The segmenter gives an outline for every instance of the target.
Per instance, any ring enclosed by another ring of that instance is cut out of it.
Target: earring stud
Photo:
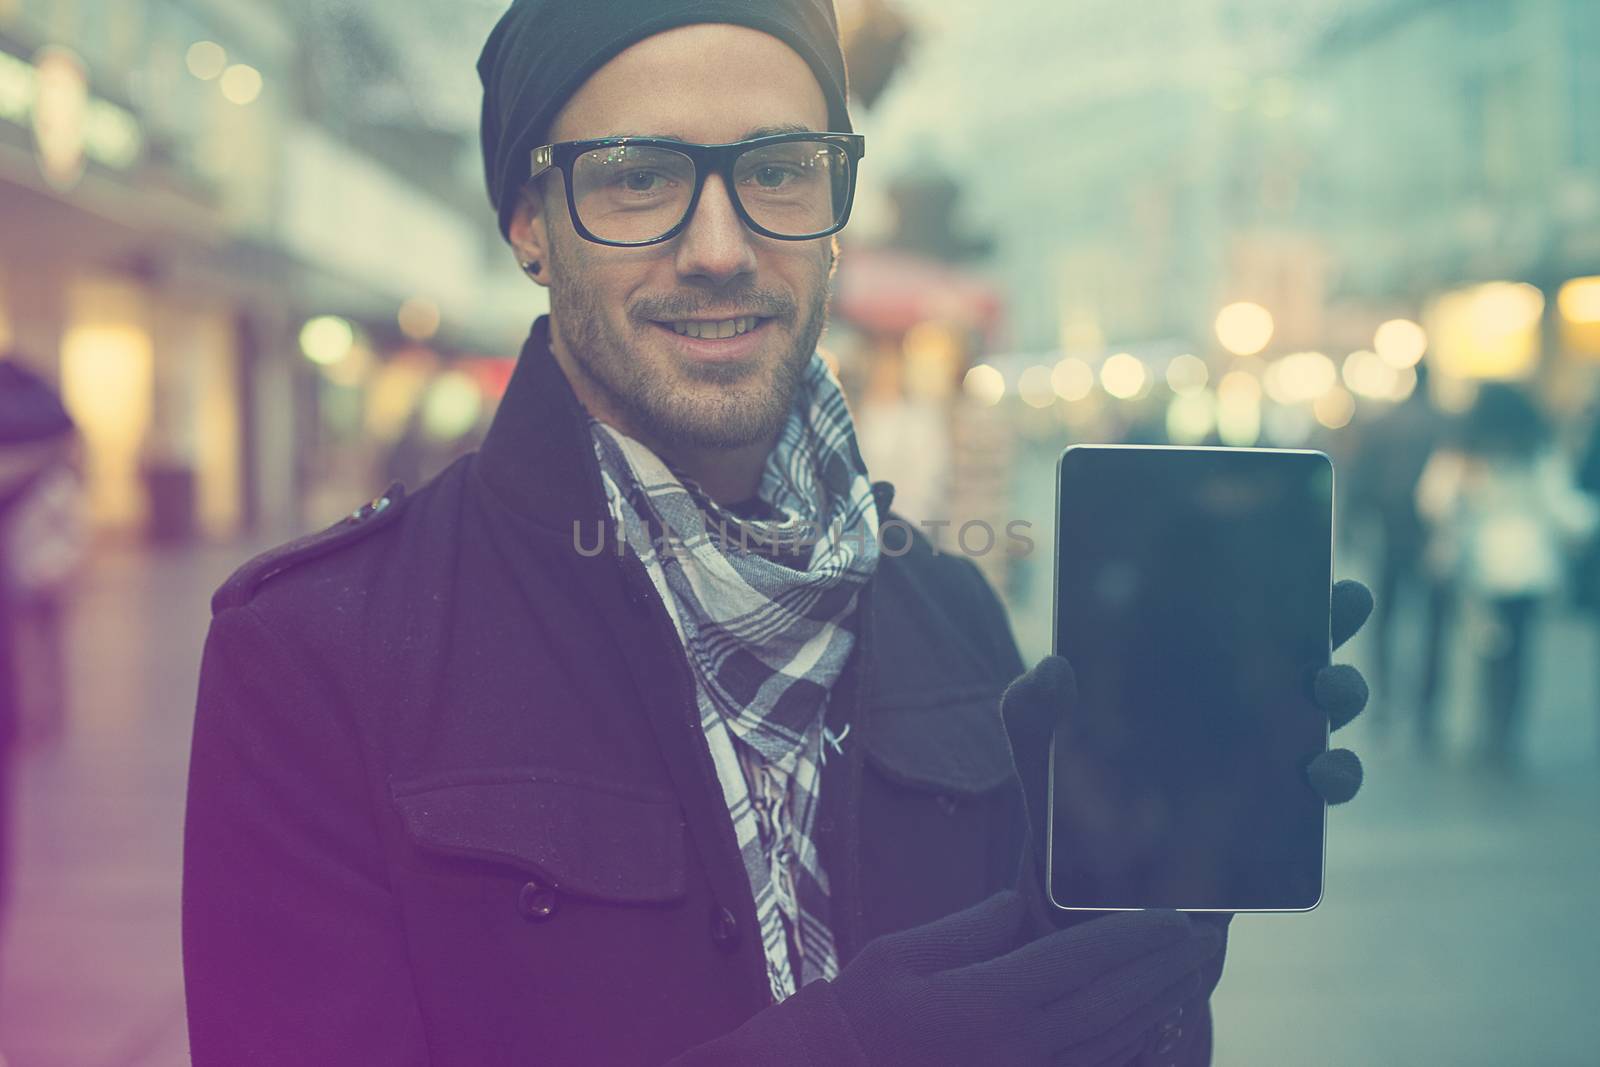
[[[521,261],[520,266],[524,273],[531,277],[536,276],[542,265],[540,261],[534,260]]]

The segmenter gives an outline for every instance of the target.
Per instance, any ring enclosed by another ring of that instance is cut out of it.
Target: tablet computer
[[[1313,909],[1322,898],[1326,805],[1304,779],[1305,764],[1328,747],[1328,722],[1311,698],[1311,677],[1329,662],[1333,540],[1333,468],[1323,452],[1296,450],[1094,445],[1068,447],[1058,461],[1054,651],[1072,663],[1078,684],[1077,708],[1056,728],[1050,757],[1046,878],[1054,906],[1070,910],[1296,911]]]

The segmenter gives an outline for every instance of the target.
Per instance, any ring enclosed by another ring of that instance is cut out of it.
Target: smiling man
[[[837,234],[848,218],[864,141],[851,131],[837,28],[829,0],[520,0],[497,24],[482,54],[484,160],[500,226],[528,278],[550,290],[550,316],[536,321],[484,447],[409,496],[396,488],[337,526],[252,560],[216,593],[201,679],[185,833],[184,950],[195,1064],[1025,1064],[1206,1063],[1210,1056],[1208,997],[1222,970],[1221,930],[1173,912],[1130,913],[1054,929],[1043,907],[1028,823],[1042,791],[1042,747],[1071,683],[1054,658],[1005,691],[1023,670],[1001,606],[972,563],[928,545],[879,546],[893,488],[869,481],[838,384],[817,350]]]

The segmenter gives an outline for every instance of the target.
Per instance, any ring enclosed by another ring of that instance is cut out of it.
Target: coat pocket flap
[[[921,701],[901,701],[871,708],[864,721],[867,760],[889,780],[903,785],[947,793],[978,794],[1003,786],[1014,774],[1012,755],[998,709],[999,693],[991,688],[977,691],[931,696]]]
[[[685,895],[686,848],[684,823],[675,798],[606,783],[592,783],[530,771],[441,778],[394,784],[393,801],[411,840],[421,849],[440,854],[506,864],[540,875],[554,888],[602,900],[623,903],[664,902]]]

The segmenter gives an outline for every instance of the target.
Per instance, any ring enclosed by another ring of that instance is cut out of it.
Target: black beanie
[[[476,66],[484,89],[480,133],[489,197],[498,214],[501,233],[507,235],[519,191],[530,172],[530,151],[542,144],[557,112],[590,75],[627,47],[647,37],[678,26],[701,23],[737,24],[765,32],[785,42],[808,62],[827,100],[831,132],[849,132],[846,73],[832,0],[515,0],[489,35]]]

